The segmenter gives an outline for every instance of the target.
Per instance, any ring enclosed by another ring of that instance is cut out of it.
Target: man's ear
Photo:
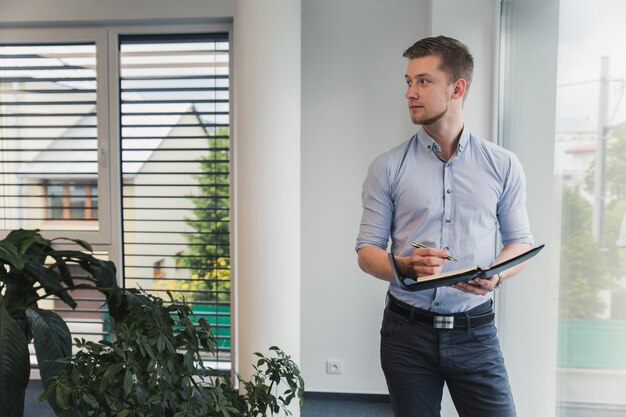
[[[453,89],[452,98],[455,99],[462,99],[464,96],[467,90],[467,82],[465,79],[461,78],[454,82]]]

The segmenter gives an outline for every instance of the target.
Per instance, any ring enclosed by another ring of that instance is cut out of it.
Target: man
[[[381,362],[396,417],[422,417],[439,416],[444,381],[448,387],[460,416],[493,417],[515,416],[515,409],[493,320],[492,291],[524,266],[519,265],[493,277],[483,277],[451,286],[414,292],[404,291],[395,283],[386,250],[389,239],[400,273],[405,277],[414,278],[474,265],[488,266],[513,257],[529,249],[533,242],[529,227],[526,208],[525,177],[519,161],[511,152],[472,135],[462,121],[462,107],[472,79],[473,59],[467,47],[456,39],[441,36],[419,40],[403,54],[408,60],[405,77],[407,85],[406,97],[412,123],[422,126],[412,138],[375,159],[370,166],[363,188],[363,214],[356,246],[359,266],[373,276],[390,282],[381,332]],[[499,232],[504,247],[496,257],[496,237]],[[413,248],[411,242],[421,242],[426,248]],[[455,317],[441,320],[434,316]],[[458,262],[446,259],[451,254]]]

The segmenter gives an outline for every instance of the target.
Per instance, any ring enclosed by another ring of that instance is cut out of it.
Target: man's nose
[[[408,86],[406,91],[405,96],[407,99],[414,99],[418,98],[418,94],[416,89],[412,86]]]

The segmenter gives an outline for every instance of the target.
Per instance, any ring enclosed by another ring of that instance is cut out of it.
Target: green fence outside
[[[566,368],[620,369],[626,369],[626,320],[560,320],[558,332],[558,366]]]
[[[231,346],[231,312],[230,305],[192,305],[192,309],[193,313],[192,320],[194,323],[198,321],[200,317],[205,317],[207,320],[217,340],[217,347],[221,350],[230,350]]]

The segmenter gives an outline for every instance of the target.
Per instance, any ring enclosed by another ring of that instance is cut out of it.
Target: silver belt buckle
[[[433,327],[439,329],[453,329],[454,327],[454,316],[435,316],[434,319]]]

